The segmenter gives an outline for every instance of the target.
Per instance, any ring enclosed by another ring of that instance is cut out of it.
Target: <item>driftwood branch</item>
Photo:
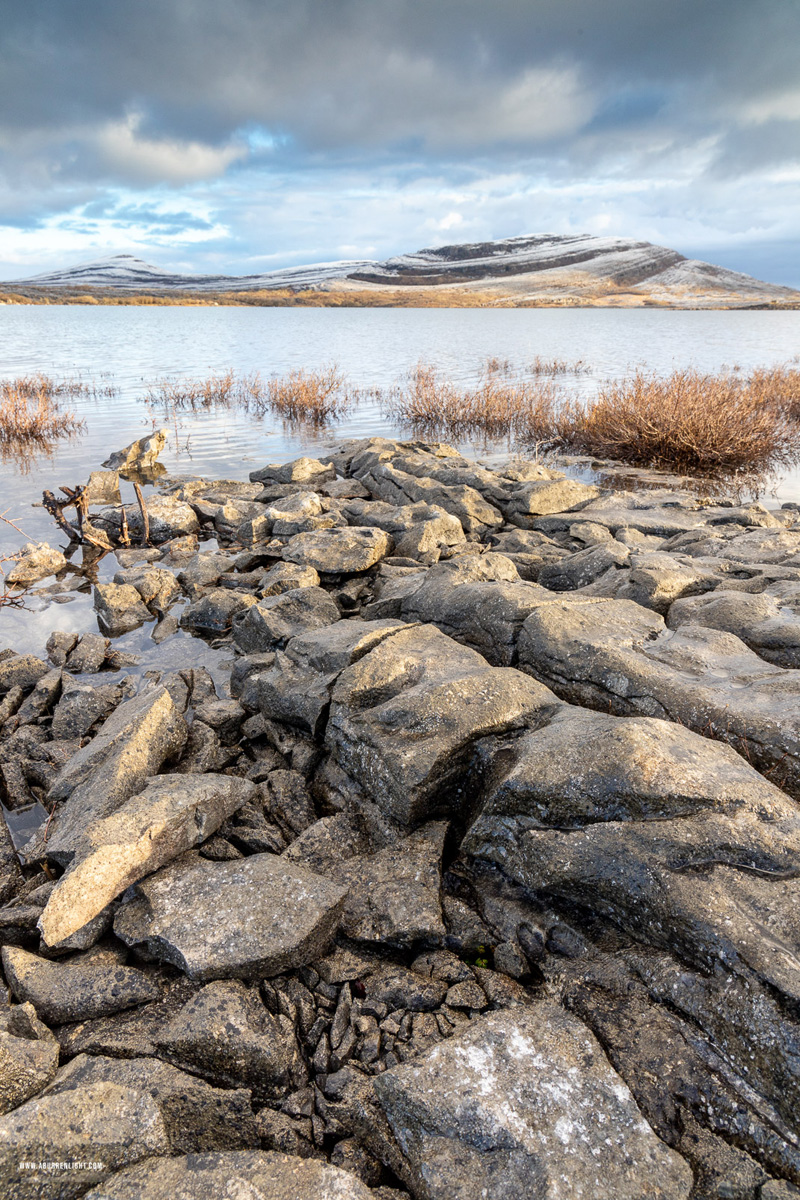
[[[72,489],[62,484],[60,490],[65,493],[63,500],[48,490],[43,491],[43,506],[70,540],[79,544],[87,543],[106,551],[110,551],[114,548],[110,541],[97,529],[86,527],[90,525],[87,519],[88,507],[84,487]],[[64,515],[64,510],[72,506],[76,507],[77,525],[71,524]]]
[[[133,481],[133,485],[142,516],[143,544],[145,546],[149,545],[149,516],[141,487],[137,482]]]

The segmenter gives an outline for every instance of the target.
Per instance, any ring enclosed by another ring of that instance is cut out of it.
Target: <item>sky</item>
[[[116,253],[131,253],[177,271],[243,274],[317,261],[385,257],[423,247],[547,232],[613,235],[646,240],[778,283],[800,285],[800,0],[290,0],[0,0],[0,278],[11,279]]]

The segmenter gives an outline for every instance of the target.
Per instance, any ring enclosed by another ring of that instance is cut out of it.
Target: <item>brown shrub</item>
[[[784,365],[773,368],[761,368],[753,372],[750,378],[750,387],[768,403],[775,405],[786,415],[795,421],[800,421],[800,368]]]
[[[355,397],[348,387],[345,377],[335,365],[315,371],[296,370],[283,377],[272,379],[267,383],[265,405],[286,419],[292,421],[305,421],[315,425],[323,425],[346,414],[352,406]]]
[[[800,440],[797,429],[777,404],[767,402],[762,388],[729,373],[706,375],[693,370],[677,370],[665,379],[639,372],[627,380],[606,384],[594,400],[570,399],[556,416],[553,441],[570,449],[637,465],[647,465],[681,471],[758,473],[794,463],[800,455]]]
[[[211,374],[207,377],[172,380],[163,378],[150,385],[145,396],[145,403],[171,410],[189,409],[195,411],[220,407],[239,407],[248,408],[264,400],[264,389],[258,373],[239,376],[231,369],[221,374]]]
[[[7,454],[26,447],[37,446],[45,447],[58,438],[71,436],[85,428],[85,422],[72,412],[62,412],[55,395],[59,389],[43,376],[35,376],[9,381],[0,381],[0,446]]]

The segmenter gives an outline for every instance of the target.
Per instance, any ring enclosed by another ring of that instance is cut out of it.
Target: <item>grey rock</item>
[[[160,1055],[182,1067],[209,1079],[218,1086],[253,1088],[260,1098],[274,1095],[288,1084],[290,1070],[296,1050],[294,1032],[291,1022],[274,1017],[265,1008],[256,991],[235,980],[219,980],[206,985],[177,1012],[158,1035],[157,1043]]]
[[[527,482],[517,489],[509,506],[509,520],[515,515],[528,517],[576,511],[601,494],[597,486],[585,484],[577,480],[564,478],[559,480],[546,480]]]
[[[440,814],[457,801],[458,789],[465,787],[468,761],[475,741],[486,735],[521,727],[536,714],[556,702],[548,690],[525,685],[521,674],[510,669],[489,667],[479,654],[452,641],[430,625],[400,630],[341,673],[334,687],[325,742],[340,764],[382,811],[406,825]]]
[[[65,677],[61,696],[53,711],[51,731],[54,738],[67,740],[82,739],[99,722],[103,722],[114,710],[122,698],[122,689],[117,685],[94,685],[76,681],[72,681]]]
[[[94,606],[101,629],[110,637],[117,637],[138,627],[145,622],[152,619],[152,614],[143,602],[136,588],[128,584],[109,583],[96,585],[94,589]]]
[[[91,472],[83,492],[84,499],[90,504],[119,504],[121,499],[119,488],[119,472],[115,470],[100,470]]]
[[[180,624],[184,627],[206,633],[224,633],[231,629],[236,618],[247,611],[257,601],[254,596],[224,588],[213,588],[187,607],[181,615]]]
[[[778,599],[765,593],[750,594],[721,588],[711,594],[679,599],[670,607],[667,622],[670,629],[677,629],[686,624],[698,625],[730,632],[738,637],[761,658],[785,668],[800,668],[800,616],[792,609],[781,605]]]
[[[356,940],[398,945],[441,941],[445,933],[440,902],[441,858],[447,825],[443,822],[429,824],[392,846],[371,855],[354,857],[329,867],[328,874],[349,888],[340,928],[345,935]]]
[[[731,634],[692,625],[669,631],[660,616],[625,600],[568,601],[541,606],[526,619],[518,644],[519,663],[565,699],[616,713],[667,717],[697,731],[718,737],[746,751],[754,765],[791,792],[800,792],[800,673],[769,665]]]
[[[201,593],[201,589],[207,586],[216,584],[222,574],[230,568],[230,560],[224,554],[202,553],[196,553],[190,560],[177,574],[177,579],[189,596],[193,598]]]
[[[538,574],[538,582],[544,587],[557,592],[569,591],[587,586],[610,570],[627,566],[630,560],[630,553],[628,549],[615,541],[609,540],[542,567]]]
[[[77,643],[78,639],[77,634],[57,630],[50,634],[46,644],[47,655],[51,663],[55,666],[61,668],[65,666],[67,656]]]
[[[158,615],[164,615],[170,606],[181,594],[181,588],[174,574],[164,568],[154,566],[145,562],[117,572],[114,577],[114,583],[129,585],[134,587],[149,610]]]
[[[90,1084],[107,1082],[148,1094],[154,1099],[161,1113],[172,1154],[199,1153],[206,1151],[258,1148],[260,1143],[249,1090],[238,1088],[216,1088],[168,1063],[152,1058],[119,1059],[105,1056],[80,1054],[60,1071],[46,1089],[47,1096],[57,1094]]]
[[[336,473],[333,466],[308,457],[302,457],[290,462],[278,464],[271,464],[250,473],[250,481],[264,483],[272,482],[286,484],[326,484],[336,479]]]
[[[32,1099],[0,1120],[0,1191],[16,1200],[66,1200],[85,1194],[87,1189],[122,1167],[169,1151],[167,1135],[158,1107],[149,1094],[110,1083],[96,1083],[54,1095]],[[20,1163],[43,1162],[86,1162],[86,1169],[45,1171],[21,1168]]]
[[[33,689],[38,681],[50,672],[50,666],[42,660],[32,655],[21,655],[14,654],[0,660],[0,694],[17,687],[21,688],[23,692],[28,692]]]
[[[340,619],[339,609],[326,591],[317,587],[302,587],[262,599],[247,610],[234,624],[234,640],[238,648],[245,654],[260,653],[284,644],[291,638],[332,624]]]
[[[408,1185],[427,1200],[446,1200],[483,1194],[514,1200],[522,1196],[637,1198],[688,1200],[693,1180],[688,1164],[659,1140],[642,1116],[625,1084],[612,1068],[595,1038],[579,1021],[551,1003],[542,1003],[533,1008],[489,1014],[473,1021],[464,1032],[434,1047],[424,1058],[378,1075],[371,1084],[402,1154],[401,1170]]]
[[[52,962],[38,957],[18,947],[4,946],[2,952],[3,968],[13,993],[19,1001],[32,1003],[39,1017],[52,1025],[104,1016],[156,999],[160,993],[149,978],[137,969],[125,967],[112,955],[98,948],[61,962]]]
[[[63,554],[44,543],[30,543],[23,548],[21,554],[5,577],[7,583],[16,586],[27,586],[65,569],[67,561]]]
[[[191,1156],[184,1158],[156,1158],[121,1172],[108,1182],[88,1193],[88,1200],[151,1200],[195,1200],[200,1195],[210,1200],[224,1200],[233,1195],[261,1200],[371,1200],[373,1193],[354,1175],[324,1162],[271,1152],[236,1151],[225,1153]]]
[[[367,570],[392,552],[394,543],[390,535],[379,529],[358,527],[347,527],[346,529],[326,530],[298,534],[291,538],[284,550],[283,557],[286,561],[312,567],[322,573],[355,573]]]
[[[0,1010],[0,1115],[9,1112],[42,1090],[54,1077],[58,1068],[59,1046],[52,1034],[38,1019],[31,1003],[24,1003]]]
[[[107,468],[124,471],[132,467],[145,467],[153,465],[166,444],[169,431],[165,429],[161,429],[130,444],[123,449],[113,453],[102,465]]]
[[[164,775],[151,778],[143,792],[129,798],[114,812],[82,828],[61,834],[57,848],[62,862],[72,850],[72,861],[51,894],[39,924],[45,943],[54,947],[88,923],[129,886],[209,837],[229,816],[255,795],[256,788],[250,781],[222,775],[209,774],[193,776]]]
[[[175,964],[193,979],[203,980],[226,977],[259,978],[304,965],[325,951],[335,933],[344,903],[345,890],[334,883],[270,853],[231,862],[209,862],[189,855],[138,884],[135,898],[120,908],[113,926],[118,937],[128,945],[136,945],[161,960]]]
[[[110,644],[108,638],[96,633],[85,633],[67,655],[65,669],[69,672],[75,674],[84,674],[97,673],[103,666],[109,654]]]
[[[140,791],[148,779],[157,773],[164,763],[179,752],[186,740],[187,730],[185,721],[165,687],[146,691],[119,706],[105,722],[93,740],[76,753],[60,772],[48,795],[51,801],[68,801],[54,817],[49,833],[47,852],[56,861],[70,861],[73,842],[90,822],[109,815],[130,797]]]
[[[303,566],[288,562],[277,562],[263,575],[259,589],[261,596],[265,597],[277,595],[298,588],[317,587],[320,582],[319,574],[313,567]]]

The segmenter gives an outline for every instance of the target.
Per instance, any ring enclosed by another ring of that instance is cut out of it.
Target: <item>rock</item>
[[[169,430],[161,429],[128,445],[124,449],[114,452],[102,465],[107,468],[124,471],[134,467],[142,468],[153,465],[166,445]]]
[[[417,1194],[437,1200],[483,1195],[514,1200],[521,1196],[598,1197],[610,1200],[641,1198],[688,1200],[693,1180],[688,1164],[659,1140],[643,1118],[623,1080],[614,1071],[593,1035],[575,1018],[547,1001],[531,1009],[518,1008],[479,1017],[462,1033],[434,1047],[422,1059],[391,1069],[373,1080],[372,1087],[403,1157],[399,1167],[407,1184]],[[384,1159],[388,1157],[386,1145],[375,1147]],[[380,1141],[377,1129],[370,1140]]]
[[[371,528],[349,527],[345,529],[326,530],[298,534],[291,538],[284,550],[283,557],[286,561],[312,567],[322,573],[353,573],[365,571],[391,553],[394,544],[390,535],[379,529]]]
[[[447,827],[444,822],[428,824],[401,841],[372,855],[355,857],[331,866],[327,874],[349,888],[341,923],[342,932],[353,939],[393,945],[410,945],[416,942],[441,941],[445,935],[440,898],[442,850]]]
[[[79,740],[85,737],[98,722],[103,722],[114,710],[122,698],[122,689],[117,685],[94,685],[72,680],[65,676],[61,697],[54,708],[51,728],[52,736],[57,739],[70,740]]]
[[[372,1200],[373,1194],[355,1175],[315,1159],[304,1159],[271,1152],[237,1151],[227,1153],[196,1155],[183,1158],[155,1158],[121,1172],[103,1186],[88,1193],[88,1200],[192,1200],[199,1196],[214,1200],[227,1195],[257,1200]]]
[[[89,505],[104,504],[119,504],[121,500],[119,486],[119,472],[115,470],[99,471],[91,472],[83,491],[83,497]]]
[[[109,815],[142,789],[148,779],[181,750],[186,740],[187,726],[167,690],[161,687],[148,690],[120,705],[105,722],[95,737],[66,763],[50,790],[49,799],[56,802],[67,800],[67,804],[55,814],[49,833],[46,853],[57,862],[69,862],[74,852],[72,847],[89,823]]]
[[[308,457],[302,457],[290,462],[279,464],[271,464],[250,473],[250,481],[263,483],[272,482],[286,484],[326,484],[336,479],[336,473],[333,466]]]
[[[230,977],[260,978],[302,965],[325,952],[339,923],[346,891],[334,883],[268,852],[232,862],[210,862],[189,855],[137,885],[135,898],[120,909],[113,925],[117,936],[128,945],[136,945],[158,959],[171,963],[196,980]]]
[[[630,560],[630,552],[626,547],[610,539],[608,542],[593,546],[554,563],[544,565],[538,573],[538,582],[544,587],[557,592],[569,591],[587,586],[610,570],[627,566]]]
[[[18,687],[24,692],[30,692],[40,680],[49,673],[50,667],[42,660],[32,655],[21,655],[13,654],[6,658],[0,659],[0,693],[4,693]]]
[[[126,888],[209,837],[233,813],[256,794],[255,786],[248,780],[209,774],[192,776],[163,775],[152,778],[142,792],[126,800],[115,812],[59,839],[58,850],[62,862],[72,849],[74,856],[65,875],[59,879],[40,920],[41,935],[49,946],[57,945],[95,917]]]
[[[256,597],[224,588],[213,588],[185,609],[180,618],[180,624],[184,627],[197,630],[203,633],[225,633],[231,629],[236,617],[245,613],[252,605],[256,604]]]
[[[65,569],[68,562],[61,552],[52,548],[46,543],[30,543],[22,549],[21,556],[7,573],[5,579],[7,583],[16,586],[27,586]]]
[[[80,1054],[59,1072],[46,1091],[47,1096],[98,1083],[110,1083],[150,1095],[158,1106],[167,1133],[171,1154],[198,1153],[206,1151],[258,1148],[260,1143],[249,1090],[237,1088],[216,1088],[168,1063],[152,1058],[119,1059],[98,1055]]]
[[[781,605],[778,599],[765,593],[750,594],[721,588],[710,594],[679,599],[670,607],[667,622],[668,628],[677,629],[686,624],[698,625],[730,632],[742,640],[750,649],[767,661],[786,668],[800,668],[800,620],[796,612]]]
[[[332,624],[340,619],[339,609],[324,589],[316,587],[302,587],[262,599],[247,610],[234,624],[234,642],[244,654],[260,653],[286,643],[291,638]]]
[[[58,1068],[59,1046],[52,1034],[38,1019],[32,1004],[26,1003],[0,1010],[0,1115],[9,1112],[42,1090],[54,1077]]]
[[[667,629],[661,617],[625,600],[568,601],[541,606],[526,619],[518,644],[519,663],[566,700],[617,713],[666,717],[705,734],[721,738],[746,751],[754,765],[792,793],[800,793],[800,717],[796,715],[800,686],[800,673],[770,665],[753,653],[734,635],[695,626],[685,626],[675,632]]]
[[[172,571],[144,563],[116,572],[114,582],[121,585],[131,585],[136,589],[145,605],[155,614],[163,616],[174,601],[181,596],[181,587]]]
[[[349,860],[367,850],[365,838],[353,821],[345,814],[342,813],[318,819],[298,835],[283,852],[284,857],[293,862],[297,862],[315,872],[324,875],[328,874],[332,865],[337,866],[344,860]]]
[[[109,1083],[96,1083],[54,1095],[31,1100],[0,1120],[0,1191],[17,1200],[71,1200],[124,1166],[168,1152],[169,1148],[165,1127],[156,1102],[147,1093]],[[48,1171],[20,1165],[43,1162],[81,1162],[82,1169]]]
[[[314,736],[320,736],[323,731],[333,685],[341,670],[360,659],[383,640],[402,627],[397,621],[361,622],[347,620],[294,637],[288,642],[285,652],[278,652],[272,665],[258,675],[255,691],[260,709],[264,716],[302,729]]]
[[[150,1057],[158,1055],[156,1040],[166,1024],[196,991],[198,987],[181,975],[170,980],[162,979],[163,992],[160,999],[133,1009],[128,1009],[106,1017],[60,1027],[58,1037],[64,1058],[71,1058],[81,1053],[127,1059],[146,1056]]]
[[[515,516],[524,518],[557,513],[572,512],[585,506],[587,502],[599,496],[600,492],[596,486],[585,484],[577,480],[567,478],[558,480],[544,480],[525,483],[514,494],[508,510],[508,518],[513,521]]]
[[[261,1099],[272,1096],[287,1085],[295,1048],[294,1032],[290,1022],[282,1023],[267,1011],[255,990],[236,980],[220,980],[206,985],[179,1010],[158,1035],[159,1053],[177,1065],[209,1079],[218,1086],[254,1089]]]
[[[118,960],[107,952],[95,949],[61,962],[48,961],[17,947],[5,946],[2,951],[3,968],[14,996],[20,1001],[32,1003],[40,1019],[52,1025],[104,1016],[156,999],[160,993],[148,977],[138,970],[122,966]]]
[[[520,672],[488,666],[479,654],[456,643],[431,626],[419,626],[398,631],[341,673],[334,687],[325,743],[341,765],[383,812],[406,826],[463,805],[469,760],[475,741],[484,736],[517,728],[557,701],[545,688],[527,686]]]
[[[98,622],[102,630],[110,637],[117,637],[138,627],[145,622],[151,620],[153,615],[142,601],[138,591],[133,586],[110,583],[96,585],[94,589],[94,606],[98,616]]]
[[[262,597],[274,596],[298,588],[317,587],[320,582],[319,573],[311,566],[302,566],[289,562],[278,562],[263,575],[259,590]]]
[[[50,634],[46,644],[47,655],[51,663],[58,668],[64,668],[69,653],[76,645],[79,638],[77,634],[57,630]]]
[[[65,669],[72,674],[87,674],[96,673],[101,670],[109,654],[110,644],[109,639],[97,633],[87,633],[82,635],[73,649],[69,652],[66,660]]]
[[[196,553],[190,560],[177,574],[178,581],[189,596],[193,598],[202,594],[201,589],[207,586],[216,584],[222,574],[230,568],[230,560],[222,554]]]

